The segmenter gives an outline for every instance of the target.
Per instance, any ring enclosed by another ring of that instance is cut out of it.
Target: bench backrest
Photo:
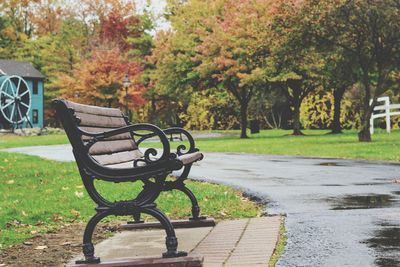
[[[71,143],[75,150],[80,150],[94,138],[83,134],[79,130],[90,133],[101,133],[129,125],[129,121],[119,109],[111,108],[106,108],[80,104],[64,100],[57,100],[56,107],[62,123]],[[93,144],[89,150],[89,155],[101,165],[105,166],[132,161],[143,156],[139,150],[131,133],[125,133],[108,138],[103,141],[99,141]]]

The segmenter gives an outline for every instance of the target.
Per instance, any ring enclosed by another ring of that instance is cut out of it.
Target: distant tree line
[[[127,72],[132,83],[129,89],[129,102],[133,120],[146,120],[162,125],[178,125],[196,129],[216,129],[241,128],[241,138],[247,138],[248,119],[261,120],[264,126],[270,128],[292,128],[294,135],[302,135],[302,128],[331,128],[332,133],[340,133],[343,128],[358,128],[360,141],[371,141],[369,120],[378,96],[389,94],[395,102],[399,101],[400,69],[400,2],[395,0],[168,0],[165,16],[171,24],[171,29],[157,32],[154,36],[149,33],[154,28],[151,13],[138,14],[130,1],[102,0],[86,0],[74,3],[54,0],[40,1],[5,0],[0,5],[0,57],[29,60],[47,76],[46,99],[61,96],[87,103],[106,106],[123,106],[125,94],[121,89],[123,77]]]

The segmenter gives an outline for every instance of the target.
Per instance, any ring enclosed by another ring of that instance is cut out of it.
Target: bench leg
[[[144,184],[143,189],[138,195],[136,199],[143,202],[143,198],[147,200],[144,202],[149,202],[151,203],[155,201],[159,195],[161,190],[160,189],[160,185],[159,185],[149,182]],[[138,210],[133,213],[133,221],[128,221],[127,224],[140,224],[145,222],[141,220],[141,214]],[[165,176],[164,179],[162,180],[165,180]]]
[[[110,215],[110,213],[108,212],[100,212],[93,216],[88,223],[86,227],[84,232],[83,243],[83,252],[85,259],[76,261],[76,264],[98,263],[100,262],[100,258],[94,256],[94,246],[92,242],[92,239],[93,233],[97,224],[104,218]]]
[[[136,223],[134,224],[140,223],[144,223],[143,219],[142,221],[141,218],[141,213],[139,212],[135,212],[133,215],[133,217],[134,221],[132,222],[127,222],[130,223]]]
[[[191,190],[185,186],[184,182],[187,178],[191,169],[192,164],[185,166],[183,171],[181,175],[177,178],[177,186],[173,189],[177,189],[184,193],[187,197],[188,196],[191,202],[192,206],[192,218],[189,219],[191,220],[202,220],[207,218],[204,216],[200,216],[200,207],[199,207],[197,199]]]
[[[192,210],[191,208],[192,214],[192,218],[189,219],[191,220],[199,220],[206,219],[206,217],[204,216],[200,216],[200,208],[198,204],[197,198],[195,196],[192,191],[183,184],[183,185],[178,187],[177,189],[185,194],[190,200],[192,205]]]
[[[181,251],[177,251],[178,243],[173,226],[165,214],[156,208],[141,208],[141,211],[150,215],[157,219],[161,224],[165,230],[167,235],[166,240],[166,246],[167,250],[163,255],[164,258],[178,257],[187,256],[187,252]]]

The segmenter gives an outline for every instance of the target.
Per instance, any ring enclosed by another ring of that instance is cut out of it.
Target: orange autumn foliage
[[[128,61],[121,53],[119,49],[105,50],[96,49],[92,52],[92,56],[88,59],[82,61],[74,66],[71,76],[62,73],[57,83],[61,90],[61,97],[77,102],[108,107],[123,107],[125,104],[125,90],[122,84],[125,75],[127,72],[131,83],[128,89],[128,100],[129,108],[133,109],[141,107],[145,102],[143,95],[145,88],[140,81],[140,76],[143,70],[138,63]]]

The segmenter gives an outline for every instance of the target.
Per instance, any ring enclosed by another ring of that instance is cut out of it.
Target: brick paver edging
[[[234,266],[253,266],[251,267],[261,266],[265,267],[273,253],[279,236],[279,229],[281,221],[281,216],[275,216],[271,217],[266,217],[245,219],[230,221],[222,221],[205,237],[193,251],[204,256],[204,267],[218,267],[223,266],[227,267]]]

